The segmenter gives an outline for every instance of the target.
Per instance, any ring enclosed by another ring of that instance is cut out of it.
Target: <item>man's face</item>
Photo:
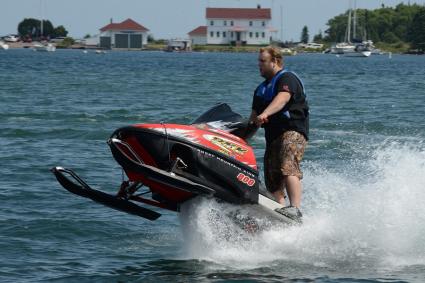
[[[258,61],[258,65],[260,73],[260,75],[266,79],[271,79],[274,75],[274,68],[276,63],[274,62],[272,62],[271,55],[267,52],[260,52],[259,54]]]

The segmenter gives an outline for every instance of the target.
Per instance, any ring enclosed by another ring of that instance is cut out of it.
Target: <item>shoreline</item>
[[[177,51],[180,52],[219,52],[242,53],[254,53],[258,52],[260,48],[265,46],[240,46],[218,45],[196,45],[189,51]],[[107,51],[165,51],[167,46],[166,44],[151,44],[153,43],[145,45],[144,49],[111,49]],[[96,46],[88,46],[79,44],[75,44],[70,46],[62,46],[59,44],[52,43],[58,49],[68,49],[73,50],[77,49],[82,50],[106,50]],[[34,42],[5,42],[9,47],[9,49],[24,49],[33,48]],[[424,53],[419,52],[415,52],[413,49],[408,51],[383,51],[386,53],[391,52],[392,54],[407,55],[424,55]],[[307,50],[301,50],[297,49],[297,54],[320,54],[324,52],[320,51]],[[286,56],[294,56],[292,55],[283,55]]]

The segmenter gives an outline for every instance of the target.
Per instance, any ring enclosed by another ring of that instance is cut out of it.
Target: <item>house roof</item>
[[[207,33],[207,26],[200,26],[196,28],[188,33],[190,35],[204,35],[204,37]]]
[[[271,9],[267,8],[263,9],[264,8],[206,8],[206,18],[209,19],[215,18],[216,19],[271,19]]]
[[[120,23],[111,23],[101,28],[100,31],[105,32],[103,31],[112,30],[122,30],[141,31],[149,31],[149,29],[148,29],[136,22],[129,18],[129,19],[126,20]]]

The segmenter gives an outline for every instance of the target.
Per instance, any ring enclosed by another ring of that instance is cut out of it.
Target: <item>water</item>
[[[37,53],[30,50],[10,50],[0,52],[0,282],[108,282],[129,281],[152,282],[311,282],[423,282],[425,275],[425,135],[425,56],[374,56],[370,58],[340,58],[330,55],[300,55],[286,58],[286,64],[304,78],[311,107],[311,137],[303,165],[304,175],[303,226],[286,229],[279,227],[253,235],[241,235],[225,229],[232,225],[211,219],[211,211],[234,209],[211,200],[195,200],[179,215],[167,211],[155,223],[117,212],[72,195],[61,188],[48,169],[58,165],[74,169],[92,185],[113,193],[121,181],[121,173],[105,142],[114,129],[131,123],[160,121],[188,123],[215,102],[226,102],[246,117],[249,113],[253,90],[260,80],[256,66],[256,54],[129,52],[111,52],[101,55],[59,49],[56,53]],[[260,167],[264,150],[264,139],[261,133],[252,140]]]

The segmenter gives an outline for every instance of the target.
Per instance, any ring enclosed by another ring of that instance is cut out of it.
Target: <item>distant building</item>
[[[277,31],[271,27],[271,9],[258,6],[255,8],[206,8],[206,19],[207,23],[206,36],[206,40],[207,44],[221,44],[244,45],[267,45],[273,40],[273,36]]]
[[[136,22],[131,19],[128,19],[120,23],[113,23],[111,18],[111,22],[107,25],[100,29],[99,42],[99,47],[108,49],[112,48],[127,49],[142,49],[147,43],[148,29]]]
[[[85,46],[90,47],[98,47],[99,45],[100,40],[99,38],[99,34],[98,34],[91,36],[82,40]]]
[[[207,26],[200,26],[196,28],[188,33],[190,39],[192,43],[192,45],[203,45],[207,44]]]

